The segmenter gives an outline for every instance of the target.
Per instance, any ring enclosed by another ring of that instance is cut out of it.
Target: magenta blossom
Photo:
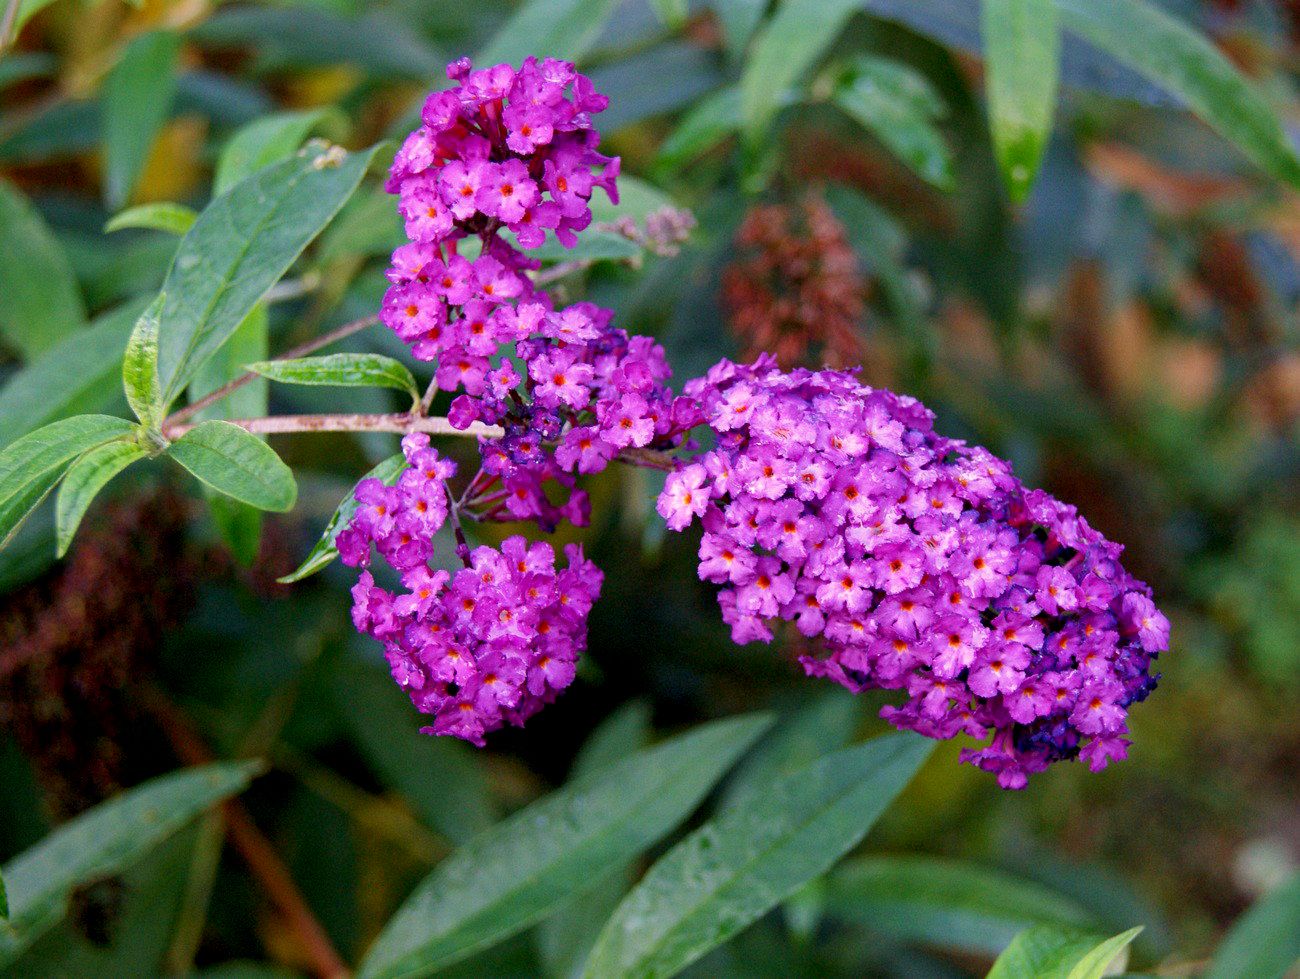
[[[854,691],[877,688],[905,690],[908,700],[881,712],[892,724],[936,738],[993,736],[986,748],[962,750],[962,759],[994,773],[1005,788],[1021,788],[1029,775],[1060,759],[1081,758],[1095,770],[1126,754],[1126,711],[1155,687],[1150,662],[1168,646],[1168,622],[1151,601],[1149,589],[1120,567],[1120,547],[1102,538],[1073,508],[1017,482],[1007,464],[986,451],[935,434],[932,414],[914,399],[863,386],[850,373],[782,371],[766,356],[747,368],[724,361],[686,387],[717,434],[716,447],[670,474],[657,507],[672,530],[702,519],[699,577],[720,584],[719,603],[736,642],[771,641],[774,621],[790,621],[804,636],[821,638],[826,655],[801,660],[808,674],[827,677]]]

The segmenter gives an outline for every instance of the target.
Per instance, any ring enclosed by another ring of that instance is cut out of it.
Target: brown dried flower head
[[[846,367],[860,363],[864,351],[858,324],[865,310],[867,285],[842,224],[821,197],[810,193],[796,204],[759,205],[750,210],[735,236],[738,257],[723,273],[722,288],[731,323],[746,359],[770,351],[784,367],[799,365]]]

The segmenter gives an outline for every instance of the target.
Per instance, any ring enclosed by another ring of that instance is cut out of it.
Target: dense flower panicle
[[[520,725],[573,681],[578,657],[585,650],[587,614],[599,593],[603,575],[576,544],[565,548],[569,567],[557,570],[553,547],[512,536],[498,549],[483,546],[464,553],[465,567],[454,574],[429,568],[434,536],[448,517],[447,481],[456,466],[429,447],[428,435],[414,434],[402,440],[408,466],[393,487],[368,479],[357,488],[358,509],[338,541],[341,558],[350,565],[368,567],[375,549],[400,575],[402,590],[394,593],[379,586],[367,569],[352,590],[355,628],[383,643],[392,674],[419,711],[434,717],[424,733],[455,736],[482,746],[484,735],[508,723]]]
[[[394,251],[381,316],[420,360],[437,361],[435,380],[441,390],[460,393],[448,412],[452,423],[464,428],[477,421],[505,426],[506,438],[483,446],[486,471],[500,482],[489,513],[492,518],[535,520],[548,531],[564,520],[585,524],[589,510],[585,494],[575,490],[562,504],[552,503],[542,487],[551,480],[573,490],[573,474],[599,472],[621,449],[674,444],[686,421],[666,384],[669,371],[662,349],[646,337],[632,337],[611,325],[612,312],[585,302],[558,309],[526,274],[540,265],[520,251],[543,245],[548,231],[568,247],[591,221],[590,198],[599,187],[616,203],[619,159],[599,154],[591,117],[608,103],[569,62],[528,58],[518,70],[506,64],[475,71],[464,58],[447,69],[457,87],[430,95],[422,112],[423,125],[409,136],[395,158],[387,188],[398,195],[410,242]]]
[[[840,368],[861,361],[864,350],[859,327],[865,308],[867,284],[844,228],[824,200],[810,193],[796,205],[771,204],[750,209],[735,236],[738,257],[723,272],[722,291],[733,328],[748,359],[764,351],[773,354],[783,367],[812,363]]]
[[[723,585],[718,600],[736,643],[772,640],[772,620],[790,621],[806,637],[821,637],[827,655],[801,659],[808,674],[827,677],[856,692],[870,688],[906,690],[907,702],[882,712],[892,724],[936,738],[993,736],[987,748],[963,750],[962,759],[994,773],[1005,788],[1021,788],[1027,776],[1060,759],[1081,758],[1095,771],[1127,753],[1126,709],[1155,688],[1150,662],[1168,646],[1169,623],[1153,604],[1149,588],[1126,573],[1118,561],[1121,548],[1093,530],[1074,508],[1018,483],[1007,464],[985,450],[934,433],[932,414],[915,399],[867,387],[849,373],[780,369],[768,355],[747,367],[724,361],[686,387],[716,434],[716,446],[669,476],[657,508],[675,531],[701,519],[700,578]]]

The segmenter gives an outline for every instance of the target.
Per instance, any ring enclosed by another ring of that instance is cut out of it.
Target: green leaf
[[[7,920],[9,916],[9,909],[6,886],[2,875],[0,875],[0,920]]]
[[[457,740],[420,734],[421,718],[414,712],[408,697],[393,683],[387,664],[380,660],[363,661],[358,657],[347,655],[331,666],[332,696],[358,750],[373,769],[380,784],[402,796],[422,821],[454,844],[463,845],[493,825],[497,816],[475,750]]]
[[[134,462],[146,457],[148,452],[135,440],[118,440],[92,448],[79,457],[68,469],[56,499],[57,556],[61,558],[67,551],[78,527],[92,501],[109,481]]]
[[[592,888],[576,896],[539,925],[536,935],[536,945],[547,975],[560,979],[578,977],[603,925],[632,884],[632,867],[628,865],[613,873]],[[603,769],[644,748],[650,737],[650,707],[643,701],[633,701],[624,705],[603,721],[584,743],[573,764],[570,779],[575,780]]]
[[[157,202],[142,204],[122,211],[109,220],[104,227],[106,234],[127,229],[139,229],[158,230],[182,236],[188,232],[197,218],[197,212],[186,206],[172,202]]]
[[[127,44],[118,61],[106,78],[103,93],[103,131],[105,162],[105,198],[110,208],[116,210],[128,200],[138,180],[156,136],[170,110],[177,86],[176,70],[181,38],[173,31],[159,30],[138,35]]]
[[[1205,122],[1233,143],[1266,172],[1295,186],[1300,186],[1300,162],[1271,106],[1209,40],[1171,15],[1142,0],[1055,0],[1063,26],[1184,100]]]
[[[1041,925],[1019,933],[998,958],[989,973],[987,979],[1100,979],[1107,965],[1123,950],[1142,929],[1135,928],[1100,944],[1096,935],[1051,925]]]
[[[941,99],[924,77],[906,65],[884,59],[862,56],[854,62],[852,78],[835,94],[835,102],[928,183],[950,191],[956,185],[951,154],[934,122],[946,113]]]
[[[165,294],[161,294],[142,314],[128,341],[124,355],[122,368],[123,384],[128,404],[142,424],[150,429],[156,429],[162,419],[163,409],[158,374],[158,349],[159,315],[165,303]]]
[[[702,99],[680,119],[674,129],[660,146],[656,158],[656,165],[669,172],[674,172],[714,147],[739,130],[742,122],[741,92],[736,86],[727,86]]]
[[[1239,979],[1244,976],[1253,979],[1281,979],[1300,958],[1300,875],[1295,875],[1289,881],[1260,900],[1238,920],[1220,946],[1204,979]]]
[[[712,7],[721,27],[727,52],[737,61],[743,53],[763,17],[769,4],[769,0],[712,0]]]
[[[88,449],[130,434],[135,427],[124,419],[102,415],[80,415],[49,424],[16,440],[0,452],[0,546],[7,542],[23,521],[57,483],[73,459]]]
[[[121,367],[123,349],[145,304],[144,299],[126,303],[98,317],[89,328],[65,339],[38,356],[0,386],[0,447],[48,423],[71,414],[102,411],[122,398]]]
[[[769,724],[769,718],[752,715],[709,724],[580,779],[520,811],[451,855],[419,886],[377,939],[359,972],[362,977],[424,976],[493,944],[539,920],[662,837],[685,818],[733,762]]]
[[[293,508],[298,493],[292,472],[265,442],[241,428],[226,421],[210,420],[198,425],[168,447],[168,454],[199,480],[216,491],[263,510],[285,512]]]
[[[1028,196],[1050,137],[1059,76],[1060,32],[1054,0],[982,0],[983,30],[990,123],[995,152],[1012,200],[1019,203]]]
[[[775,729],[737,768],[721,797],[719,809],[743,806],[766,791],[770,784],[810,764],[827,753],[844,747],[851,739],[861,714],[857,699],[846,691],[833,690],[821,694],[813,702],[780,721]]]
[[[529,55],[579,61],[599,37],[606,21],[618,5],[618,0],[527,0],[474,60],[477,64],[484,65],[506,62],[517,66]]]
[[[774,784],[749,804],[724,811],[658,860],[609,920],[586,965],[586,977],[671,976],[729,939],[821,873],[858,842],[929,755],[934,743],[913,734],[888,735],[826,756]]]
[[[84,327],[86,320],[84,303],[65,252],[41,217],[21,193],[0,179],[0,335],[26,359],[31,359]]]
[[[1097,927],[1093,916],[1073,901],[1042,886],[991,869],[945,859],[922,857],[882,857],[860,859],[836,869],[827,877],[825,912],[841,919],[865,924],[874,932],[938,947],[995,955],[1023,930],[1036,925],[1049,924],[1079,929]]]
[[[315,574],[333,562],[339,556],[335,543],[339,533],[346,527],[360,505],[356,499],[355,488],[340,503],[331,517],[321,537],[299,567],[290,574],[276,580],[282,584],[290,584]],[[374,466],[359,482],[372,478],[378,479],[386,485],[393,485],[408,465],[403,454],[399,453]]]
[[[214,200],[201,214],[180,245],[162,288],[167,297],[161,316],[159,362],[164,404],[169,406],[201,366],[228,339],[253,308],[353,193],[377,152],[378,146],[338,158],[335,151],[307,152],[257,172]]]
[[[650,706],[643,701],[630,701],[609,715],[593,732],[583,744],[574,761],[570,779],[576,779],[590,775],[616,763],[646,746],[650,738]]]
[[[1115,974],[1112,968],[1113,962],[1121,972],[1127,965],[1127,948],[1138,934],[1142,931],[1142,927],[1135,927],[1119,935],[1112,937],[1089,951],[1072,967],[1065,979],[1100,979],[1109,974]],[[1122,955],[1122,961],[1116,962]]]
[[[409,369],[394,358],[378,354],[358,353],[338,353],[287,360],[263,361],[246,365],[248,370],[282,383],[310,385],[354,387],[384,387],[407,391],[418,404],[420,391]]]
[[[257,303],[222,347],[199,368],[186,391],[192,404],[245,372],[244,364],[266,357],[268,350],[269,320],[266,303]],[[206,488],[205,494],[215,527],[238,564],[250,568],[260,551],[263,520],[261,510]],[[268,409],[268,383],[258,378],[242,386],[198,413],[195,419],[201,421],[265,416]]]
[[[97,806],[66,823],[4,867],[10,898],[10,928],[0,929],[0,966],[7,966],[65,915],[71,894],[77,887],[123,871],[206,808],[243,790],[259,769],[258,763],[240,762],[216,764],[179,771],[153,780]]]
[[[861,0],[786,0],[760,33],[745,66],[740,84],[742,111],[748,142],[752,145],[760,144],[788,89],[796,87],[838,35],[861,4]]]
[[[656,15],[662,24],[672,29],[680,28],[686,22],[688,15],[688,5],[687,0],[651,0],[651,4]]]
[[[234,134],[226,144],[217,161],[213,185],[213,195],[220,195],[258,170],[287,158],[296,152],[309,134],[327,119],[340,116],[334,108],[320,108],[309,110],[276,113],[258,118],[244,126]]]

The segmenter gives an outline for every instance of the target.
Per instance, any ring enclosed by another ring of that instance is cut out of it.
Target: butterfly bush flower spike
[[[962,750],[962,759],[996,774],[1002,787],[1019,788],[1054,761],[1079,758],[1096,771],[1127,753],[1126,711],[1155,687],[1151,663],[1168,645],[1169,623],[1153,604],[1149,589],[1119,565],[1120,548],[1092,529],[1074,508],[1017,482],[1007,464],[985,450],[934,433],[932,413],[911,398],[864,386],[850,373],[798,370],[783,374],[766,355],[749,367],[724,361],[687,386],[716,435],[716,446],[668,476],[657,508],[674,531],[700,520],[699,576],[720,585],[719,604],[736,642],[771,641],[775,621],[789,622],[806,637],[820,637],[826,655],[802,657],[804,669],[856,692],[872,688],[902,690],[907,701],[881,712],[893,725],[941,740],[963,734],[992,740],[983,748]]]

